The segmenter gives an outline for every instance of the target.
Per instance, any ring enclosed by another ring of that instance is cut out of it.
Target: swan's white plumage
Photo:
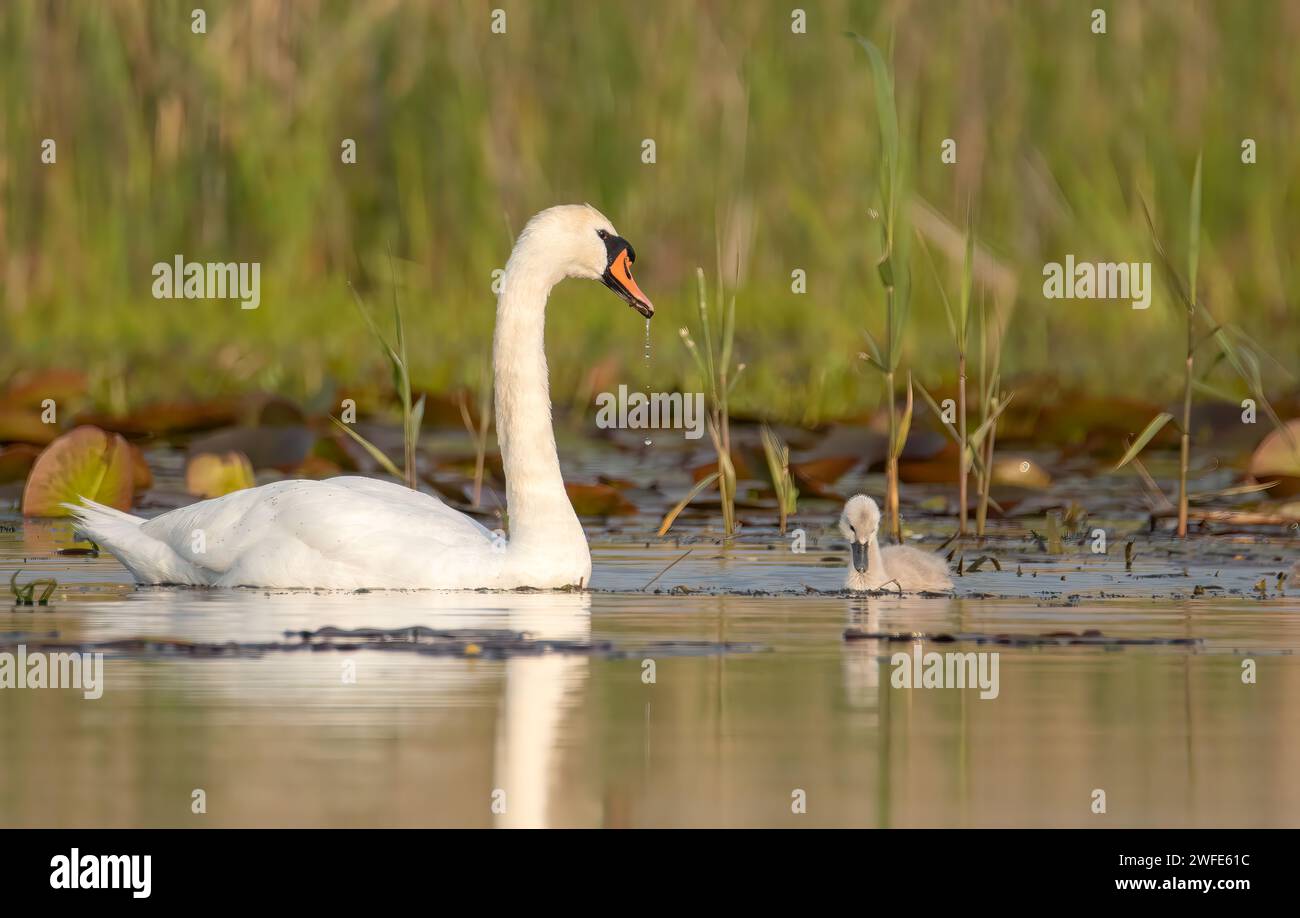
[[[846,503],[839,522],[841,533],[850,540],[851,552],[845,586],[852,590],[895,590],[903,592],[944,592],[952,590],[954,586],[945,560],[937,555],[908,546],[891,546],[881,549],[878,543],[880,512],[876,502],[866,495],[860,494],[853,497]],[[855,556],[865,560],[865,569],[859,570],[855,563]]]
[[[453,588],[501,585],[505,552],[493,545],[495,536],[478,522],[450,508],[435,497],[388,482],[358,477],[342,477],[323,481],[299,480],[277,482],[177,509],[151,520],[142,520],[92,503],[73,508],[82,532],[113,552],[140,582],[199,585],[331,588]]]
[[[454,589],[582,586],[590,581],[591,561],[585,535],[564,489],[553,433],[544,345],[544,312],[551,287],[566,277],[600,279],[610,263],[604,237],[618,235],[609,221],[589,205],[551,207],[530,220],[511,253],[498,302],[494,352],[497,429],[505,468],[511,536],[507,544],[477,522],[428,495],[392,483],[359,477],[282,481],[208,500],[146,520],[88,501],[71,508],[83,532],[121,560],[139,583],[343,589],[374,588]]]

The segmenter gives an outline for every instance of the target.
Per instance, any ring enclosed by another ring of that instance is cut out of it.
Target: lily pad
[[[213,498],[255,486],[254,472],[248,457],[236,450],[221,454],[211,453],[200,453],[191,457],[186,468],[186,489],[191,495],[203,498]]]
[[[25,516],[57,517],[70,515],[63,502],[77,503],[81,496],[121,510],[128,510],[132,504],[134,469],[129,445],[120,435],[108,433],[94,426],[81,426],[58,438],[40,454],[29,473],[24,491],[22,511]]]
[[[1256,449],[1250,460],[1249,472],[1257,481],[1277,480],[1278,484],[1269,492],[1273,496],[1292,496],[1300,493],[1300,419],[1293,419],[1285,423],[1286,432],[1273,429]]]
[[[41,451],[38,447],[23,443],[0,448],[0,485],[24,480]]]
[[[832,485],[861,462],[861,457],[850,455],[829,456],[790,463],[790,472],[803,482],[813,482],[825,485]]]
[[[133,468],[133,486],[135,493],[140,493],[148,490],[153,487],[154,480],[153,475],[142,450],[135,444],[128,444],[130,448]]]
[[[633,514],[637,512],[636,506],[612,486],[605,484],[566,483],[565,488],[578,516],[603,516]]]
[[[993,484],[1032,489],[1043,489],[1049,487],[1052,482],[1051,476],[1043,467],[1033,460],[1026,457],[1016,456],[997,456],[993,463]]]
[[[19,407],[39,410],[46,399],[51,399],[61,406],[84,395],[87,389],[87,377],[83,372],[69,369],[43,369],[20,373],[10,380],[0,396],[0,404],[12,407]]]
[[[23,442],[44,446],[53,442],[59,435],[59,429],[56,425],[43,423],[39,411],[16,407],[7,407],[0,405],[0,442]]]
[[[316,433],[306,426],[272,426],[268,427],[232,427],[210,433],[191,441],[188,450],[190,457],[196,457],[203,454],[224,455],[236,452],[246,457],[253,467],[259,469],[275,469],[282,472],[290,472],[300,466],[311,452],[318,438]]]
[[[77,423],[91,424],[132,437],[158,437],[179,433],[209,430],[236,423],[239,405],[236,400],[223,398],[204,401],[180,401],[158,402],[139,407],[126,416],[88,413],[77,415]]]

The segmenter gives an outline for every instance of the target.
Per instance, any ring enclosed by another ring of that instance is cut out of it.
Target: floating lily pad
[[[1278,484],[1270,492],[1270,496],[1289,496],[1300,494],[1300,419],[1294,419],[1287,422],[1285,426],[1287,433],[1275,429],[1268,434],[1252,455],[1249,467],[1250,474],[1257,480],[1277,480]]]
[[[59,435],[60,431],[56,425],[43,423],[38,410],[15,407],[7,407],[0,405],[0,442],[21,442],[44,446],[53,442]]]
[[[191,457],[186,468],[186,489],[191,495],[203,498],[213,498],[255,486],[254,472],[248,457],[235,450],[221,454],[211,453],[201,453]]]
[[[38,447],[29,444],[21,443],[6,447],[0,448],[0,485],[24,480],[41,451]]]
[[[87,387],[87,376],[80,371],[65,369],[42,369],[20,373],[10,380],[0,397],[0,403],[6,406],[40,409],[46,399],[51,399],[61,406],[85,394]]]
[[[309,455],[294,473],[295,477],[319,480],[331,478],[341,474],[342,470],[337,464],[328,459],[314,455]]]
[[[790,463],[790,472],[802,482],[813,482],[825,485],[832,485],[861,462],[861,457],[851,455],[829,456]]]
[[[234,452],[245,456],[255,469],[274,469],[287,473],[299,467],[310,454],[318,438],[315,432],[304,426],[273,426],[269,427],[233,427],[213,432],[191,441],[188,454],[193,457],[203,454],[223,455]]]
[[[1032,489],[1041,489],[1049,487],[1052,482],[1051,475],[1040,465],[1031,459],[1015,456],[1000,456],[995,458],[992,466],[993,474],[993,484]]]
[[[111,434],[92,426],[82,426],[56,439],[36,460],[28,476],[23,497],[23,515],[55,517],[70,515],[63,503],[77,503],[81,496],[121,510],[130,509],[133,496],[133,465],[129,446],[120,435]]]
[[[223,398],[206,401],[180,401],[158,402],[140,407],[125,416],[98,414],[84,414],[77,417],[77,423],[91,424],[129,436],[163,436],[176,433],[208,430],[237,423],[239,405],[236,399]]]
[[[134,444],[128,444],[130,449],[133,469],[133,487],[136,494],[149,490],[153,485],[153,474],[140,447]]]
[[[636,506],[612,486],[605,484],[566,483],[565,488],[578,516],[603,516],[633,514],[637,512]]]

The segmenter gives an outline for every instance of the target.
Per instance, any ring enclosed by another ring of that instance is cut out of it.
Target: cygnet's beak
[[[605,238],[608,256],[607,267],[601,278],[602,282],[622,298],[648,320],[654,313],[654,307],[636,283],[631,274],[631,265],[635,260],[635,251],[626,240],[618,236],[610,235]]]
[[[852,563],[855,569],[859,573],[866,573],[868,570],[868,556],[865,544],[854,540],[850,544]]]

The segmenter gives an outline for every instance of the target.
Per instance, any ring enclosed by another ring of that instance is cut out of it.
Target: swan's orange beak
[[[631,274],[631,265],[635,259],[635,254],[630,244],[620,237],[611,236],[605,241],[611,258],[602,277],[602,282],[622,298],[648,320],[655,312],[652,304],[641,290]]]

